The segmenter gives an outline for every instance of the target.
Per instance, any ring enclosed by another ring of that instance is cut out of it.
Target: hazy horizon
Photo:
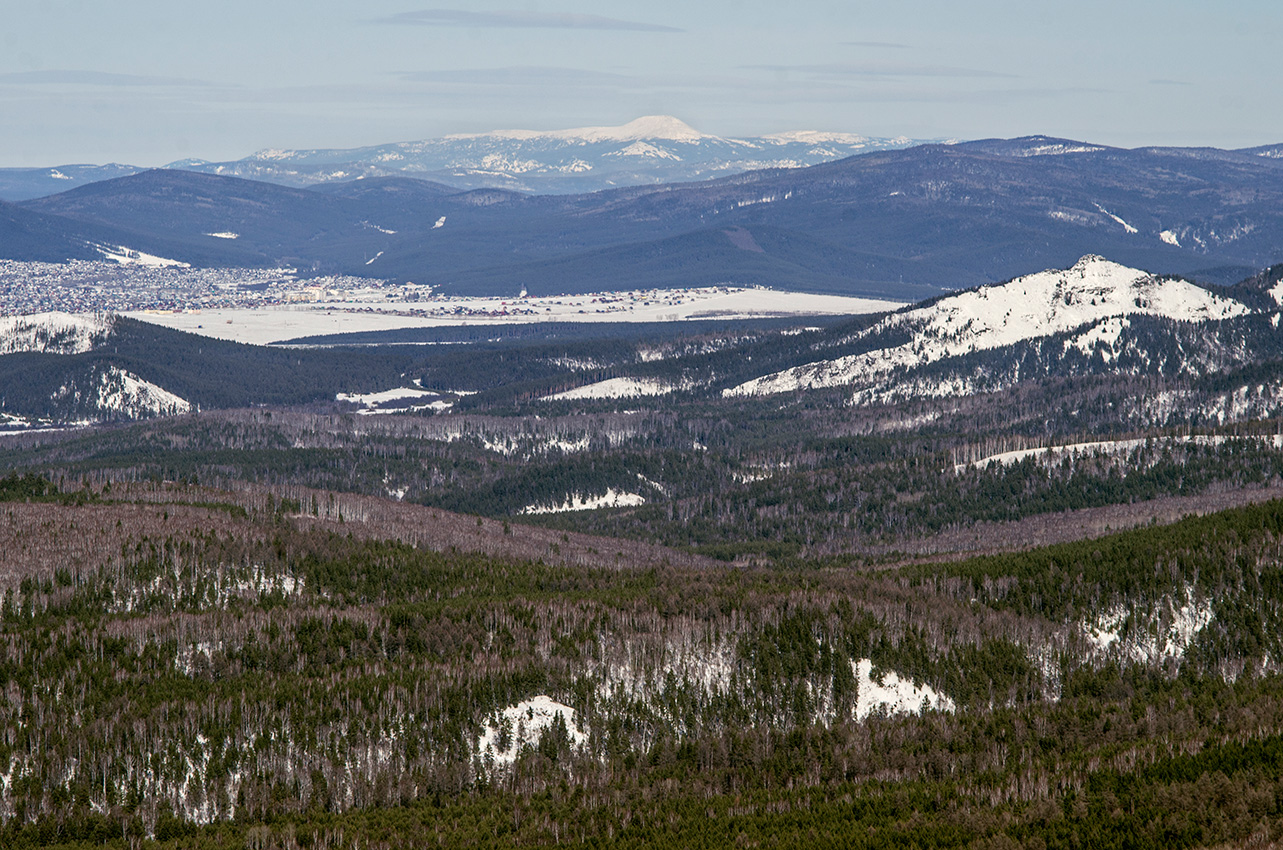
[[[185,158],[234,160],[265,148],[346,148],[501,129],[549,130],[623,124],[642,115],[671,114],[703,132],[730,137],[808,130],[919,138],[982,138],[1043,134],[1125,147],[1156,145],[1246,147],[1283,141],[1283,95],[1274,84],[1273,44],[1283,11],[1260,0],[1244,0],[1228,10],[1182,0],[1136,2],[1122,8],[1097,0],[1062,7],[984,0],[966,6],[930,0],[912,8],[807,0],[786,8],[750,0],[713,0],[707,3],[529,2],[518,12],[501,2],[452,9],[389,1],[253,4],[240,0],[220,4],[217,13],[149,0],[130,0],[102,7],[79,0],[59,0],[12,10],[0,42],[0,101],[9,131],[0,137],[0,167],[36,167],[79,162],[159,165]]]

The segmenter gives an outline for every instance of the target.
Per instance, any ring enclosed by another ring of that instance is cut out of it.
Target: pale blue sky
[[[646,2],[546,0],[452,3],[231,0],[206,5],[154,0],[45,0],[6,10],[0,47],[0,167],[114,161],[150,166],[185,157],[232,160],[266,147],[347,147],[501,128],[549,129],[622,123],[644,114],[673,114],[705,132],[740,136],[803,128],[922,138],[974,138],[1042,133],[1124,146],[1155,144],[1239,147],[1283,141],[1283,75],[1278,46],[1283,35],[1283,5],[1274,1],[1088,0],[1054,4],[1009,0],[869,2],[722,0],[650,0]]]

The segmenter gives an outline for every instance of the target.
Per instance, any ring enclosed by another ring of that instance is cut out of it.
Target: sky
[[[903,0],[897,3],[854,0],[646,0],[509,0],[431,4],[385,0],[221,0],[213,5],[151,0],[41,0],[6,9],[0,37],[0,167],[35,167],[84,162],[159,165],[186,158],[230,161],[266,148],[344,148],[499,129],[558,129],[621,124],[643,115],[670,114],[709,134],[745,136],[792,130],[818,130],[921,139],[968,139],[1043,134],[1119,146],[1202,145],[1231,148],[1283,142],[1283,68],[1277,46],[1283,33],[1283,5],[1274,0],[1076,0],[1072,3],[1001,0]]]

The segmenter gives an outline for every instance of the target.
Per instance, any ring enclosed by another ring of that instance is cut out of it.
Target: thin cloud
[[[842,43],[843,46],[867,48],[909,49],[910,45],[898,43],[874,41],[852,41]]]
[[[39,85],[84,85],[122,87],[209,87],[216,84],[207,81],[179,78],[156,77],[83,70],[43,70],[35,71],[0,73],[0,84]]]
[[[400,13],[373,20],[371,23],[413,26],[449,26],[483,28],[531,28],[601,30],[674,33],[684,31],[673,27],[585,14],[526,11],[473,11],[453,9],[431,9]]]
[[[632,78],[616,74],[572,68],[537,66],[516,66],[512,67],[404,72],[397,75],[404,81],[414,83],[454,83],[515,86],[524,85],[620,85],[632,82]]]
[[[1015,75],[984,70],[934,65],[917,65],[882,63],[855,64],[851,62],[807,65],[760,65],[742,66],[747,69],[783,73],[799,73],[831,78],[941,77],[1010,78]]]

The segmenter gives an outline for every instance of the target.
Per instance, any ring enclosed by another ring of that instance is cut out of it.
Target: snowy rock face
[[[54,396],[54,401],[68,404],[81,413],[104,419],[139,419],[154,416],[172,415],[190,412],[192,406],[188,401],[119,367],[111,366],[97,373],[88,389],[74,383],[62,386]]]
[[[981,351],[994,350],[1041,338],[1078,331],[1066,346],[1085,353],[1103,351],[1107,363],[1117,339],[1128,326],[1127,316],[1144,315],[1185,322],[1205,322],[1232,318],[1250,313],[1248,306],[1181,280],[1165,279],[1094,256],[1085,256],[1070,269],[1045,271],[949,296],[928,305],[893,314],[860,335],[874,347],[870,351],[804,365],[761,377],[724,391],[725,396],[753,396],[816,388],[850,386],[858,390],[875,390],[888,379],[934,363]],[[957,379],[920,385],[911,394],[928,396],[959,395],[975,391],[966,380]],[[897,340],[897,344],[877,348],[879,336]]]
[[[80,354],[92,350],[109,336],[114,326],[114,317],[107,314],[71,314],[60,311],[22,316],[0,318],[0,355],[27,352],[61,354]]]
[[[142,379],[126,371],[113,366],[101,374],[97,403],[99,409],[109,413],[119,414],[131,419],[152,416],[172,415],[190,412],[192,406],[189,402],[157,385]]]
[[[539,695],[507,708],[491,721],[476,742],[476,751],[480,758],[497,766],[513,764],[523,748],[537,746],[544,734],[555,733],[563,723],[568,743],[575,749],[587,744],[588,735],[579,728],[576,710],[545,695]]]
[[[1186,651],[1201,631],[1214,620],[1213,601],[1198,596],[1189,586],[1180,597],[1168,597],[1151,606],[1117,605],[1104,611],[1095,620],[1081,624],[1083,636],[1095,652],[1104,655],[1117,654],[1127,661],[1152,665],[1182,661]]]

